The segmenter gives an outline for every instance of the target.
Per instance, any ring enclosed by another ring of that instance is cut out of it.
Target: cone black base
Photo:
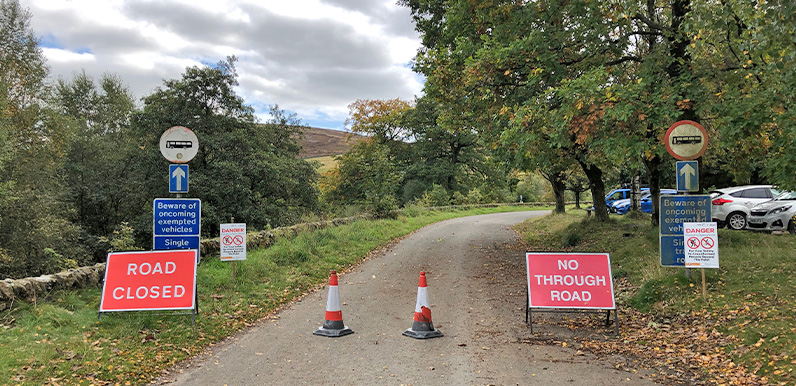
[[[328,329],[321,327],[314,331],[313,334],[316,335],[330,337],[339,337],[355,333],[345,325],[343,329]]]
[[[404,331],[402,335],[410,337],[417,339],[427,339],[441,337],[444,335],[440,331],[436,329],[432,330],[424,330],[416,331],[411,328]]]

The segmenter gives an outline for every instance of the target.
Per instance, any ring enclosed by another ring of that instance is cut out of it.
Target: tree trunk
[[[601,222],[607,222],[609,219],[609,213],[605,201],[605,190],[604,183],[602,178],[603,172],[598,166],[578,160],[579,165],[580,164],[590,183],[594,206],[596,219]]]
[[[662,161],[659,156],[655,155],[650,159],[644,159],[644,163],[647,169],[649,176],[649,185],[653,207],[651,222],[652,226],[659,226],[659,217],[660,209],[659,205],[660,201],[660,180],[661,172],[660,168]]]
[[[555,198],[555,208],[554,213],[561,214],[565,213],[565,194],[566,190],[565,177],[565,172],[558,172],[551,175],[549,180],[552,186],[553,191]]]
[[[580,202],[580,196],[582,192],[580,191],[574,191],[575,197],[575,206],[577,209],[581,209]]]

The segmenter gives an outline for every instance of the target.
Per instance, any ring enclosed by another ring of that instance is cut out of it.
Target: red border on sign
[[[708,134],[702,125],[696,122],[688,120],[683,120],[675,123],[671,126],[669,128],[665,134],[664,138],[664,142],[666,147],[667,152],[671,155],[676,159],[685,161],[690,160],[694,160],[702,156],[706,150],[708,145]],[[674,130],[676,127],[687,124],[694,126],[702,132],[704,140],[704,144],[701,150],[695,155],[690,157],[686,157],[678,155],[671,149],[669,138],[673,130]]]
[[[196,276],[199,252],[196,248],[187,250],[167,250],[108,253],[100,307],[100,312],[170,310],[194,309],[196,297]]]
[[[565,308],[588,309],[616,309],[609,253],[542,253],[526,252],[526,260],[529,308]]]

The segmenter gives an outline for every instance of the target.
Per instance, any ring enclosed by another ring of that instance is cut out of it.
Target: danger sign
[[[220,224],[220,260],[225,261],[235,261],[246,260],[246,223],[236,223],[234,224]]]
[[[615,309],[615,305],[609,254],[571,253],[530,253],[526,253],[529,295],[529,307],[548,308]]]
[[[100,312],[123,311],[191,309],[195,308],[196,280],[196,269],[199,253],[196,249],[184,250],[143,251],[108,253],[100,308]]]
[[[713,222],[697,222],[695,223],[683,223],[683,227],[685,243],[685,266],[691,268],[719,268],[717,224]]]

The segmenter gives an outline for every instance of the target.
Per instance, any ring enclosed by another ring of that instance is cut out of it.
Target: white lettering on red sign
[[[107,262],[100,309],[101,312],[118,311],[186,309],[193,309],[195,305],[197,250],[164,250],[162,251],[128,252],[110,253]]]
[[[609,258],[608,254],[577,254],[555,253],[528,253],[526,256],[528,272],[529,300],[530,307],[551,308],[588,308],[611,309],[615,308]]]

